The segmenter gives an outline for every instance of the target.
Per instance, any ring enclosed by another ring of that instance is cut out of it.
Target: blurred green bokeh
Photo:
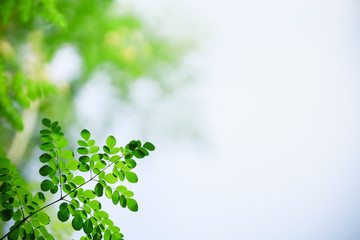
[[[63,125],[73,122],[73,101],[77,94],[89,80],[97,70],[104,72],[111,78],[111,83],[117,91],[119,98],[126,100],[129,89],[138,79],[145,77],[157,83],[164,92],[171,92],[179,85],[172,83],[165,78],[166,74],[176,68],[185,52],[191,47],[189,41],[170,39],[159,34],[145,23],[142,18],[123,8],[118,2],[111,0],[80,0],[76,1],[66,0],[2,0],[0,4],[0,142],[0,154],[4,155],[10,151],[13,145],[15,132],[23,130],[26,121],[23,110],[30,107],[30,102],[34,102],[31,111],[37,112],[37,119],[43,115],[61,121]],[[45,67],[64,46],[70,46],[75,49],[81,60],[81,73],[69,81],[57,85],[51,84],[52,79],[46,74]],[[32,130],[37,126],[30,126]]]

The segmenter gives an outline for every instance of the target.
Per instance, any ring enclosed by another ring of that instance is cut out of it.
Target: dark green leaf
[[[46,176],[50,174],[53,170],[50,166],[46,165],[42,166],[39,170],[40,175],[42,176]]]
[[[93,225],[90,219],[88,219],[84,222],[83,227],[84,231],[86,234],[90,234],[92,232],[93,226]]]
[[[64,208],[66,209],[60,209],[57,214],[58,219],[63,222],[65,222],[69,219],[70,215],[68,208]]]
[[[90,168],[88,164],[82,163],[79,165],[79,169],[81,172],[85,172],[89,171]]]
[[[89,154],[89,150],[87,148],[81,147],[77,149],[77,152],[80,154],[84,155]]]
[[[145,153],[144,153],[138,149],[135,149],[133,152],[134,156],[140,159],[145,157]]]
[[[81,214],[79,214],[75,216],[72,221],[72,226],[74,230],[78,231],[82,229],[83,225],[83,220],[81,216],[79,215]]]
[[[55,148],[54,144],[50,143],[44,143],[40,145],[40,149],[45,151],[49,151],[54,149]]]
[[[119,201],[121,206],[124,208],[125,208],[127,204],[126,199],[124,195],[121,195],[119,200],[121,201]]]
[[[12,186],[12,185],[6,182],[5,182],[1,185],[0,190],[0,192],[4,193],[10,190]]]
[[[46,129],[44,129],[40,131],[40,134],[45,135],[47,135],[51,134],[51,131]]]
[[[95,185],[94,191],[96,196],[100,197],[103,196],[103,188],[102,184],[98,183]]]
[[[53,183],[49,180],[44,180],[41,184],[40,186],[42,191],[47,191],[51,189],[53,185]]]
[[[132,152],[137,146],[137,142],[134,140],[132,140],[129,144],[129,148]]]
[[[55,185],[51,187],[50,192],[53,194],[57,193],[58,189],[58,187],[59,186]]]
[[[5,209],[1,211],[0,212],[0,217],[2,221],[8,221],[12,218],[13,214],[13,210],[11,209]]]
[[[52,156],[46,153],[42,154],[39,158],[40,162],[45,163],[51,160],[52,158]]]
[[[9,175],[5,174],[1,175],[0,176],[0,181],[8,181],[12,179],[13,178]]]
[[[42,124],[45,126],[50,128],[51,126],[51,121],[47,118],[43,118],[42,120]]]
[[[147,143],[144,143],[143,147],[150,151],[154,151],[155,150],[155,146],[151,143],[149,142],[145,142]]]
[[[81,163],[85,163],[90,162],[90,158],[87,156],[81,156],[79,159],[79,160]]]
[[[108,154],[110,154],[110,150],[108,146],[104,145],[103,147],[103,151]]]

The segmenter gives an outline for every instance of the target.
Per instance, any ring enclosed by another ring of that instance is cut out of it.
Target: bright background
[[[124,144],[133,138],[152,141],[158,148],[149,158],[139,162],[137,173],[140,179],[138,184],[129,187],[134,193],[141,209],[136,213],[106,205],[127,239],[188,240],[206,240],[356,240],[360,238],[360,149],[358,145],[360,139],[359,78],[360,34],[359,3],[353,0],[253,1],[190,1],[140,0],[125,2],[165,35],[178,36],[191,35],[198,40],[198,48],[185,59],[184,68],[193,75],[194,83],[178,90],[174,96],[160,97],[158,87],[145,79],[133,86],[131,97],[135,103],[131,106],[112,97],[113,91],[105,75],[95,76],[77,98],[77,118],[100,140],[111,134]]]

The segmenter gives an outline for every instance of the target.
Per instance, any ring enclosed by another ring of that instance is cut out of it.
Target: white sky
[[[117,128],[118,132],[109,134],[118,135],[124,141],[137,136],[142,137],[142,130],[135,126],[150,113],[156,116],[149,119],[151,131],[146,134],[158,147],[156,152],[137,169],[141,182],[131,187],[140,205],[140,212],[136,214],[106,205],[118,218],[118,223],[127,239],[135,240],[152,239],[163,240],[198,239],[250,240],[355,240],[360,238],[360,153],[358,145],[360,140],[359,89],[359,4],[351,0],[255,1],[189,1],[139,0],[127,2],[143,16],[165,33],[179,35],[187,32],[201,37],[200,49],[188,61],[196,71],[197,83],[192,88],[180,90],[179,94],[165,101],[156,98],[156,88],[144,82],[143,88],[152,93],[147,96],[158,103],[154,106],[145,104],[148,99],[140,100],[137,108],[123,108],[117,122],[105,127],[104,121],[97,119],[90,123],[97,134],[103,137],[105,129]],[[166,137],[173,119],[181,120],[185,126],[189,123],[199,124],[206,138],[204,142],[170,140]],[[95,111],[105,111],[102,103],[107,103],[110,96],[93,100],[92,113],[79,109],[79,118],[89,119]],[[92,100],[89,90],[99,91],[100,83],[96,83],[79,96],[79,106]],[[141,90],[141,82],[137,87]]]

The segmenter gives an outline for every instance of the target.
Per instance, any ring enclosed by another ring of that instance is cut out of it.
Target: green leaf
[[[66,209],[60,209],[57,214],[58,219],[62,222],[66,222],[69,218],[70,217],[70,213],[68,209],[69,208],[64,208]]]
[[[125,177],[125,175],[124,171],[120,170],[119,173],[119,177],[120,181],[124,181]]]
[[[54,144],[50,143],[44,143],[40,145],[40,149],[46,151],[50,151],[54,149],[55,148]]]
[[[106,141],[107,146],[111,149],[116,145],[116,140],[113,136],[109,136]]]
[[[58,187],[59,186],[55,185],[51,187],[50,191],[53,195],[54,194],[58,191]]]
[[[91,233],[93,229],[93,225],[90,219],[87,219],[84,223],[83,225],[83,229],[86,234],[90,234]]]
[[[72,159],[74,157],[74,153],[70,150],[65,150],[61,155],[62,158],[67,159]]]
[[[67,181],[67,176],[65,175],[61,175],[60,179],[60,183],[63,184]]]
[[[92,139],[88,141],[88,146],[91,147],[95,145],[95,140]]]
[[[105,196],[110,199],[112,198],[112,188],[108,186],[107,186],[105,190]]]
[[[77,176],[73,178],[72,181],[74,183],[78,185],[81,185],[85,183],[85,179],[81,176]]]
[[[88,164],[82,163],[79,165],[79,170],[82,172],[86,172],[90,170],[90,168]]]
[[[42,191],[47,191],[51,189],[54,184],[49,180],[44,180],[41,184],[40,186]]]
[[[117,178],[113,173],[109,173],[104,176],[104,180],[109,183],[112,184],[116,183],[118,179]]]
[[[101,197],[103,196],[103,188],[102,184],[98,183],[95,185],[94,191],[96,196]]]
[[[127,188],[125,186],[121,185],[117,187],[116,186],[116,190],[122,193],[127,191]]]
[[[79,162],[78,161],[74,159],[71,159],[67,162],[66,167],[67,168],[71,170],[77,170],[79,165]]]
[[[109,218],[109,214],[107,212],[103,211],[98,211],[97,213],[101,216],[99,217],[105,218]]]
[[[87,156],[81,156],[79,159],[79,160],[81,163],[85,163],[90,162],[90,158]]]
[[[104,233],[104,240],[110,240],[111,234],[110,230],[106,229]]]
[[[51,121],[47,118],[43,118],[42,120],[42,124],[45,126],[50,128],[51,126]]]
[[[82,195],[83,196],[87,198],[93,199],[94,197],[95,199],[95,195],[93,191],[91,190],[87,190],[83,192]]]
[[[114,233],[116,233],[120,231],[120,228],[116,226],[110,226],[108,229]]]
[[[128,144],[129,146],[129,148],[132,152],[137,146],[137,142],[134,140],[133,140]]]
[[[89,150],[87,148],[81,147],[77,149],[77,152],[80,154],[84,155],[89,154]]]
[[[95,165],[95,168],[102,169],[106,167],[106,162],[102,160],[98,161]]]
[[[4,182],[1,186],[0,188],[0,192],[4,193],[8,191],[12,188],[12,185],[7,182]]]
[[[8,221],[12,218],[13,214],[13,210],[11,209],[5,209],[1,211],[0,212],[0,217],[2,221]]]
[[[134,212],[137,212],[138,210],[138,205],[135,199],[129,198],[127,198],[127,203],[128,209]]]
[[[45,153],[43,154],[39,157],[40,162],[45,163],[51,160],[52,159],[54,158],[50,155],[46,153]]]
[[[99,151],[99,147],[98,146],[94,146],[90,148],[89,152],[92,154],[97,153]]]
[[[50,166],[46,165],[42,166],[39,170],[40,175],[42,176],[46,176],[50,174],[53,170]]]
[[[124,195],[121,195],[119,200],[121,207],[125,208],[126,207],[127,203],[126,199]]]
[[[86,141],[88,141],[89,140],[91,135],[89,131],[87,129],[83,129],[81,132],[81,137]]]
[[[135,194],[131,191],[126,191],[123,193],[125,197],[133,197],[134,195]]]
[[[108,146],[104,145],[103,147],[103,151],[108,154],[110,154],[110,150]]]
[[[115,206],[119,201],[120,195],[118,191],[114,191],[113,195],[112,196],[112,201]]]
[[[65,168],[65,161],[64,160],[60,160],[59,162],[59,166],[60,170],[64,170]]]
[[[134,168],[135,168],[137,164],[136,163],[133,159],[126,159],[125,161],[128,166],[133,169]]]
[[[131,183],[135,183],[138,182],[138,178],[136,174],[133,172],[125,172],[126,179]]]
[[[150,151],[154,151],[155,150],[155,146],[151,143],[149,142],[145,142],[147,143],[144,143],[143,147]]]
[[[45,202],[46,200],[44,194],[41,192],[37,192],[34,197],[33,200],[38,203],[40,203],[40,204]]]
[[[36,219],[41,223],[44,225],[48,225],[50,222],[50,217],[44,212],[40,212],[38,213],[37,214]]]
[[[68,144],[68,140],[66,139],[62,139],[57,142],[56,143],[56,147],[59,148],[65,148]]]
[[[66,209],[68,207],[68,203],[64,202],[59,205],[59,209],[62,210]]]
[[[82,140],[79,140],[77,141],[78,145],[79,145],[83,147],[88,147],[88,143]]]
[[[83,218],[79,215],[81,214],[77,214],[73,219],[72,222],[72,226],[74,230],[78,231],[82,229],[83,225]]]
[[[88,204],[92,209],[96,211],[101,209],[101,205],[99,201],[95,200],[93,200],[88,203]]]
[[[72,189],[71,188],[68,184],[64,184],[63,187],[63,191],[66,193],[70,193]]]

